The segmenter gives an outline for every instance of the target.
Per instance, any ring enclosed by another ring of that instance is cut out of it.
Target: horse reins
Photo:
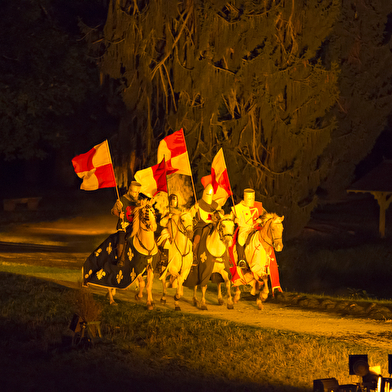
[[[176,221],[172,218],[170,218],[171,224],[174,222],[175,225],[180,233],[182,233],[185,237],[186,235],[187,237],[186,230],[188,226],[186,228],[183,224],[181,220],[181,224],[184,229],[184,231],[181,230],[180,227]],[[189,251],[183,254],[179,248],[176,242],[174,237],[173,236],[173,241],[176,247],[182,258],[183,258],[189,254],[191,250],[191,247],[189,247]],[[172,230],[172,235],[173,233],[173,228]],[[182,215],[180,215],[179,220],[181,216]]]
[[[218,226],[218,231],[220,238],[221,241],[224,242],[225,242],[225,237],[229,237],[233,238],[234,233],[230,234],[231,233],[225,234],[223,233],[222,224],[224,221],[228,221],[232,222],[232,220],[228,218],[223,218],[225,219],[220,220]]]
[[[151,226],[150,222],[149,213],[152,209],[150,206],[146,205],[146,208],[141,209],[138,213],[142,216],[138,219],[140,219],[142,223],[147,227],[145,228],[140,225],[139,224],[139,229],[146,231],[151,231]],[[149,250],[142,242],[139,237],[138,233],[136,233],[136,237],[138,241],[142,248],[148,252],[148,256],[150,256],[156,245],[155,242],[153,246],[150,250]]]
[[[274,237],[273,232],[271,228],[271,222],[273,218],[269,218],[265,223],[264,226],[269,222],[270,222],[269,226],[266,232],[271,234],[272,244],[267,241],[263,236],[261,236],[262,240],[268,245],[272,247],[274,247],[274,242],[277,240],[282,239],[282,237]],[[280,224],[282,224],[281,222]]]

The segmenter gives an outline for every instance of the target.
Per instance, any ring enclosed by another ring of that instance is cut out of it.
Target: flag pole
[[[115,187],[116,189],[117,199],[120,200],[119,191],[118,192],[118,187],[115,176],[113,164],[111,156],[111,153],[108,140],[106,139],[107,144],[108,148],[109,156],[112,169],[113,175],[114,180],[115,178],[116,187]]]
[[[170,208],[169,193],[169,189],[167,177],[166,164],[166,160],[165,155],[164,153],[163,157],[165,165],[165,174],[166,182],[167,194],[168,210],[170,213]]]
[[[184,141],[186,148],[186,152],[188,160],[188,164],[189,170],[191,174],[191,179],[193,190],[194,195],[195,199],[195,202],[197,202],[196,191],[195,192],[195,187],[193,179],[192,171],[191,169],[190,162],[189,158],[188,149],[186,145],[186,142],[184,133],[183,132]]]
[[[237,215],[235,209],[235,204],[233,196],[233,192],[231,187],[231,183],[229,177],[228,170],[227,172],[227,167],[224,154],[222,148],[222,154],[224,162],[226,168],[227,174],[229,181],[230,190],[231,194],[231,198],[233,205],[233,210],[236,217],[237,217]]]
[[[108,140],[106,139],[109,155],[111,165],[113,174],[113,177],[115,181],[116,185],[115,190],[116,188],[117,200],[121,202],[119,194],[118,187],[114,171],[113,162],[112,163],[111,153]],[[120,218],[123,224],[125,221],[125,219],[123,217],[122,219]],[[121,212],[120,215],[121,217]]]

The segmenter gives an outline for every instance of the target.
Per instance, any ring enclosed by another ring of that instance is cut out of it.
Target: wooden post
[[[386,217],[385,219],[386,212],[392,200],[392,194],[387,192],[371,192],[377,201],[379,205],[380,210],[379,217],[379,231],[381,238],[385,238],[385,235]]]

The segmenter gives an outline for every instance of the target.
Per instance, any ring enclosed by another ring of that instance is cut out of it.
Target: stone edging
[[[284,293],[275,292],[275,296],[268,301],[296,307],[299,307],[311,310],[323,311],[329,313],[339,314],[345,316],[349,316],[361,318],[368,318],[376,320],[392,320],[392,306],[387,306],[364,300],[342,300],[330,298],[322,298],[318,299],[313,297],[302,294],[283,292]]]

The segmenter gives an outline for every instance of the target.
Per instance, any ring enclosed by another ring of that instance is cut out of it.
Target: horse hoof
[[[160,300],[161,304],[166,304],[166,299],[162,299]]]
[[[218,301],[218,303],[221,307],[224,303],[223,299],[219,298]]]
[[[234,307],[233,304],[228,304],[227,307],[227,309],[231,310],[235,308]]]
[[[198,305],[197,300],[195,299],[193,299],[193,303],[192,301],[193,306],[197,307]]]
[[[203,304],[204,305],[201,305],[200,309],[203,310],[208,310],[207,306]]]
[[[142,298],[138,296],[138,294],[135,295],[135,300],[138,301],[142,300],[140,299]]]
[[[114,306],[118,306],[118,304],[114,301],[113,301],[109,303],[111,304],[109,305]]]
[[[181,308],[179,306],[175,306],[175,311],[181,311]]]
[[[154,307],[153,305],[147,305],[147,310],[151,311],[155,308]]]

